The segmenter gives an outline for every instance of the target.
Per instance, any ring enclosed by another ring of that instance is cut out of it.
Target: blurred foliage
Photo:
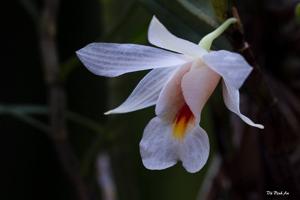
[[[298,22],[299,24],[300,22],[300,3],[298,3],[295,8],[295,15],[296,19]]]

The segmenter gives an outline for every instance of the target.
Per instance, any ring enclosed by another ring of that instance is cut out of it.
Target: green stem
[[[208,34],[204,37],[203,37],[199,43],[199,47],[200,46],[205,49],[209,51],[211,47],[213,41],[218,37],[232,24],[237,22],[237,19],[235,18],[229,18],[221,25],[215,30],[212,32]]]

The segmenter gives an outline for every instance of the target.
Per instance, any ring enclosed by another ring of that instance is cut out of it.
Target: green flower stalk
[[[199,43],[199,47],[200,46],[208,51],[210,50],[211,46],[213,41],[217,38],[232,24],[236,23],[237,21],[237,19],[235,18],[230,18],[225,21],[225,22],[212,32],[203,37]]]

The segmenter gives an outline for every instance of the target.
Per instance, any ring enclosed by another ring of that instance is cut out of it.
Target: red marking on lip
[[[189,123],[195,122],[194,121],[194,116],[188,105],[185,103],[180,109],[177,113],[173,123],[173,134],[175,138],[180,139],[184,138],[184,137],[186,134],[186,130],[188,127]]]

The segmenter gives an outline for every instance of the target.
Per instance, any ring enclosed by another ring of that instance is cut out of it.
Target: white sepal
[[[225,81],[223,81],[223,94],[224,102],[227,108],[231,111],[238,115],[243,121],[251,126],[263,129],[264,127],[263,125],[254,123],[254,122],[240,112],[240,99],[239,90],[234,87],[229,83]]]
[[[179,67],[173,67],[169,68],[162,68],[154,69],[147,74],[139,83],[130,95],[121,105],[116,108],[105,113],[106,114],[125,113],[130,112],[148,107],[156,104],[157,100],[162,89],[178,68]]]
[[[77,51],[77,55],[84,65],[93,73],[97,75],[105,76],[109,77],[113,77],[121,75],[125,73],[149,69],[178,66],[186,63],[189,59],[182,55],[156,48],[142,45],[130,44],[102,43],[92,43]]]
[[[219,50],[221,51],[213,51],[203,56],[202,59],[211,69],[215,71],[222,76],[224,80],[237,89],[239,89],[249,75],[252,70],[252,68],[240,54],[235,53],[223,50]]]
[[[184,39],[182,39],[176,36],[169,32],[159,20],[154,16],[150,24],[148,31],[148,39],[150,43],[154,45],[159,47],[186,55],[194,57],[200,57],[208,52],[198,45]]]

